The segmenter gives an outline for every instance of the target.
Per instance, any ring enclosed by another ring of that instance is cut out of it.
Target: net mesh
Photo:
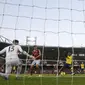
[[[74,47],[77,46],[81,47],[85,46],[85,42],[84,40],[85,34],[84,29],[85,31],[85,0],[48,0],[0,0],[0,35],[2,35],[10,39],[10,40],[14,39],[18,39],[20,42],[20,43],[25,45],[26,43],[26,36],[33,37],[37,37],[36,44],[39,45],[43,45],[42,52],[42,61],[44,61],[44,54],[45,46],[58,46],[58,56],[56,61],[57,67],[58,70],[60,55],[60,46],[65,46],[63,47],[70,46],[72,47],[72,52],[74,55]],[[60,84],[57,76],[57,81],[56,85]],[[73,75],[72,78],[71,85],[73,85]],[[42,64],[42,75],[43,73],[43,62]],[[41,85],[42,83],[42,77],[41,79]],[[24,84],[25,85],[25,82],[23,82]],[[58,76],[58,71],[57,74]],[[28,48],[29,50],[29,47]],[[27,62],[26,63],[27,65]]]
[[[72,39],[70,39],[73,37],[74,46],[79,46],[84,45],[84,40],[83,42],[84,34],[84,19],[84,0],[83,1],[79,0],[75,0],[74,4],[72,0],[64,2],[64,5],[62,0],[58,1],[59,0],[50,1],[46,0],[42,1],[37,0],[33,1],[28,1],[28,4],[26,0],[21,0],[15,1],[11,0],[1,0],[0,2],[1,6],[0,17],[0,34],[6,36],[4,37],[9,37],[9,39],[17,38],[20,39],[21,43],[24,44],[26,43],[24,42],[23,42],[26,38],[26,36],[37,37],[37,44],[39,45],[43,45],[44,41],[45,41],[45,45],[58,46],[58,41],[60,46],[72,46]],[[69,42],[64,42],[63,38],[66,38],[71,41]],[[56,39],[54,43],[52,40],[52,36],[53,37]],[[40,41],[40,38],[42,38],[42,41]],[[9,34],[10,31],[11,37]],[[58,38],[58,34],[59,36],[59,41]],[[22,41],[21,39],[20,37],[22,37]],[[50,37],[51,39],[47,38]],[[79,29],[80,27],[81,29],[81,30]],[[19,34],[22,33],[22,35]],[[82,39],[79,38],[83,37],[82,38]],[[10,22],[7,21],[9,20]],[[52,6],[51,4],[52,2]],[[78,6],[79,4],[79,8]],[[44,38],[45,35],[45,39]],[[38,36],[39,35],[41,36]],[[72,37],[71,36],[72,34]],[[78,42],[79,41],[81,42]]]

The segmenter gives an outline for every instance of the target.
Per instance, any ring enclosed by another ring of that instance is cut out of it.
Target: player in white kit
[[[19,53],[22,53],[32,58],[32,56],[29,56],[29,54],[22,50],[21,46],[19,45],[19,41],[17,40],[13,40],[13,45],[8,46],[4,48],[4,49],[0,51],[0,55],[1,54],[6,52],[5,63],[6,61],[5,65],[6,63],[5,72],[6,73],[0,73],[0,75],[4,77],[6,79],[8,79],[12,69],[13,64],[14,65],[18,66],[16,76],[16,78],[18,78],[21,71],[21,67],[22,65],[18,56]]]

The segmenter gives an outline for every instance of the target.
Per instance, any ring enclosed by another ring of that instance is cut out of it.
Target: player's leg
[[[21,63],[20,65],[18,65],[16,74],[16,78],[19,78],[20,72],[21,74],[22,67]]]
[[[5,73],[7,78],[8,78],[11,72],[12,68],[11,64],[7,64],[9,65],[6,65],[6,72]]]
[[[33,72],[33,69],[35,64],[35,60],[34,60],[31,65],[30,68],[30,73],[32,76]]]
[[[37,73],[40,74],[40,66],[39,68],[40,64],[40,60],[36,60],[36,65]]]
[[[62,66],[59,70],[57,74],[60,74],[63,70],[64,72],[64,66]],[[58,67],[57,66],[57,68],[58,68]]]
[[[71,68],[69,64],[65,63],[64,66],[62,66],[59,72],[59,73],[62,72],[66,72],[66,73],[70,72],[71,74]]]
[[[15,63],[16,67],[17,65],[16,77],[17,78],[19,78],[20,72],[21,74],[22,67],[22,63],[18,58]]]
[[[74,75],[75,73],[74,74],[74,69],[72,65],[70,64],[68,64],[67,68],[70,73],[70,74]]]
[[[73,69],[70,64],[67,64],[67,68],[66,66],[68,72],[71,74],[73,73]]]
[[[84,72],[84,69],[82,67],[81,69],[81,74],[85,73]]]
[[[71,66],[70,70],[71,68],[71,74],[74,75],[75,75],[75,71],[74,67]]]
[[[8,79],[11,72],[12,66],[10,64],[6,64],[6,66],[5,73],[0,73],[0,75],[6,78],[7,79]]]
[[[32,76],[33,72],[34,65],[31,65],[30,68],[30,73]]]
[[[59,69],[58,74],[60,74],[61,72],[65,72],[67,67],[67,64],[66,63]]]

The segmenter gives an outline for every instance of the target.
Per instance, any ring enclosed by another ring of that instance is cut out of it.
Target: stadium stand
[[[58,56],[57,58],[58,54],[58,47],[46,47],[44,48],[44,52],[43,61],[44,59],[43,63],[44,71],[42,72],[46,72],[49,73],[49,72],[53,73],[56,69],[57,60]],[[79,65],[80,61],[84,60],[83,61],[85,60],[85,52],[84,54],[85,48],[81,48],[75,47],[74,50],[75,51],[74,54],[74,59],[73,57],[74,61],[74,65],[79,67]],[[64,62],[62,61],[66,61],[65,60],[67,53],[72,51],[72,48],[70,47],[59,47],[60,53],[59,65],[62,66]],[[27,56],[22,55],[18,55],[20,56],[20,60],[21,58],[23,62],[23,67],[22,74],[24,72],[26,61],[25,63],[26,57]],[[0,43],[0,50],[9,45],[11,45],[9,43],[1,42]],[[5,55],[0,55],[0,64],[4,63],[4,60],[1,58],[5,58]],[[23,46],[22,44],[22,48],[26,51],[28,51],[28,46]],[[28,68],[27,68],[28,70],[31,63],[31,60],[28,60]],[[32,49],[33,51],[33,46],[30,46],[30,50],[29,52],[31,55]],[[38,46],[38,47],[41,51],[42,53],[42,50],[43,46]],[[42,56],[41,59],[42,61]]]

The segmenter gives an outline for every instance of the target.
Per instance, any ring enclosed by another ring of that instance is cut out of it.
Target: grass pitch
[[[10,80],[4,80],[1,76],[0,79],[0,85],[85,85],[85,74],[77,74],[72,77],[71,75],[58,76],[58,77],[52,74],[47,75],[49,74],[45,74],[41,76],[35,75],[31,76],[27,74],[28,75],[24,74],[26,75],[21,75],[22,78],[20,80],[16,80],[15,75],[11,75],[9,79]]]

